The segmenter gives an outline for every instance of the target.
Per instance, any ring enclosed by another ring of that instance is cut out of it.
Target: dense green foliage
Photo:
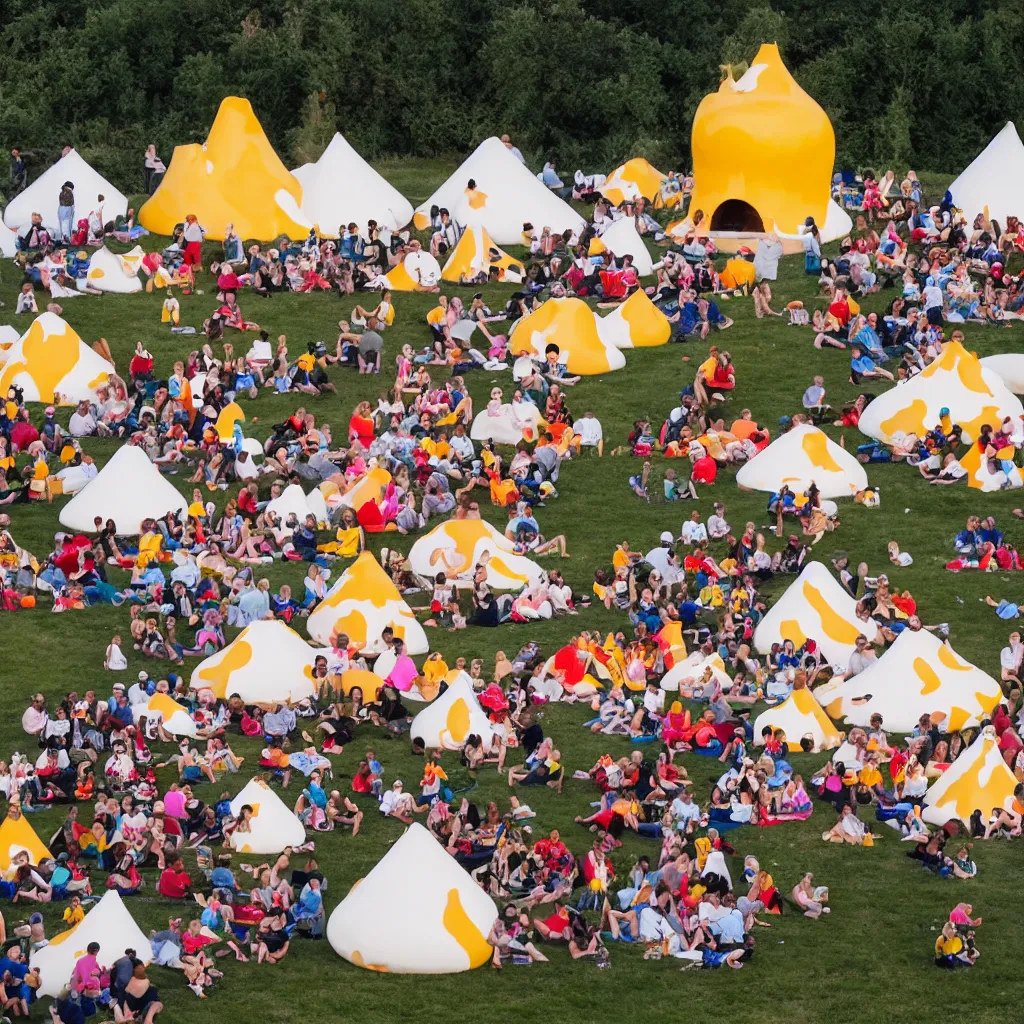
[[[686,166],[693,111],[719,79],[719,65],[749,61],[761,41],[778,40],[791,71],[834,120],[840,165],[888,164],[957,171],[982,148],[1024,96],[1021,78],[1011,75],[1012,55],[1024,41],[1024,24],[1011,4],[990,0],[912,0],[869,17],[857,6],[776,0],[755,7],[737,0],[376,0],[225,0],[212,4],[166,0],[90,0],[66,5],[45,0],[0,0],[0,143],[32,151],[31,174],[37,175],[69,141],[127,193],[141,185],[143,148],[155,141],[166,161],[175,144],[202,140],[223,95],[248,96],[286,162],[313,158],[339,127],[366,156],[462,154],[488,134],[511,132],[533,165],[552,155],[560,167],[604,170],[637,153],[667,165]]]

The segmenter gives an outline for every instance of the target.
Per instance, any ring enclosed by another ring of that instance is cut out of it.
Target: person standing
[[[74,228],[75,210],[74,184],[70,181],[65,181],[59,193],[58,204],[59,235],[62,242],[70,242]]]
[[[149,144],[146,149],[144,157],[144,185],[147,195],[153,195],[160,184],[166,171],[166,167],[158,154],[154,144]]]
[[[13,148],[10,152],[10,180],[9,199],[12,199],[26,188],[28,183],[28,173],[21,152],[18,148]]]
[[[202,260],[201,247],[205,234],[205,230],[199,223],[197,218],[193,213],[186,216],[183,235],[185,264],[192,268],[194,272],[202,271]]]

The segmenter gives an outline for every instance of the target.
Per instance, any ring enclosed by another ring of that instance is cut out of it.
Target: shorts
[[[186,766],[183,771],[183,779],[188,782],[199,781],[202,777],[201,769],[197,766]]]

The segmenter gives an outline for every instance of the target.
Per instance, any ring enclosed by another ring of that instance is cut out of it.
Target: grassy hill
[[[807,823],[732,832],[739,855],[755,854],[786,893],[807,869],[831,889],[832,916],[815,923],[791,912],[756,933],[757,953],[743,971],[680,975],[673,960],[645,964],[637,947],[612,946],[612,968],[604,973],[556,948],[550,964],[445,977],[384,976],[355,968],[337,957],[326,942],[297,941],[280,967],[222,963],[227,975],[201,1007],[176,973],[153,969],[169,1022],[215,1015],[273,1023],[338,1016],[372,1024],[453,1017],[581,1024],[632,1015],[653,1022],[716,1019],[784,1024],[797,1020],[828,1020],[834,1024],[891,1020],[908,999],[924,995],[930,1007],[962,1008],[978,1023],[1011,1020],[1019,998],[1016,953],[1024,937],[1019,910],[1019,846],[996,842],[975,847],[980,877],[967,883],[938,879],[905,858],[906,848],[888,828],[874,849],[836,848],[819,838],[835,818],[820,805]],[[841,548],[914,595],[926,623],[950,622],[952,644],[960,654],[996,676],[1007,628],[981,602],[984,595],[1019,597],[1009,577],[946,573],[953,536],[970,513],[993,514],[1015,543],[1021,532],[1009,513],[1021,496],[927,487],[912,468],[872,465],[868,477],[881,489],[881,509],[842,506],[842,527],[814,550],[825,561]],[[568,582],[583,593],[623,539],[640,552],[654,547],[663,529],[676,531],[694,506],[660,501],[663,465],[655,458],[650,505],[635,499],[626,483],[637,462],[605,454],[565,465],[557,498],[537,515],[545,535],[565,533],[572,558],[560,564]],[[53,701],[70,689],[108,691],[113,680],[102,670],[103,650],[115,631],[127,636],[128,611],[106,607],[54,617],[44,605],[31,612],[0,616],[0,755],[26,747],[19,720],[30,693],[41,688]],[[731,353],[739,383],[727,406],[730,414],[746,407],[774,430],[779,416],[799,410],[801,394],[814,374],[823,374],[833,406],[853,397],[847,352],[814,350],[811,330],[788,327],[784,319],[757,322],[749,298],[722,301],[735,327],[711,340]],[[622,440],[641,414],[660,424],[708,349],[692,342],[627,353],[626,370],[581,382],[567,397],[574,415],[593,409],[604,425],[607,452]],[[398,294],[396,324],[386,335],[382,375],[376,381],[334,369],[337,396],[302,402],[263,395],[246,403],[246,432],[262,438],[300,403],[340,430],[359,399],[373,400],[390,382],[393,357],[403,343],[423,345],[432,297]],[[161,374],[195,347],[198,339],[171,335],[160,325],[160,294],[76,299],[65,304],[65,317],[87,342],[106,337],[121,368],[140,339],[153,354]],[[481,657],[489,668],[499,648],[510,656],[530,639],[551,654],[579,629],[629,630],[626,618],[597,607],[569,620],[453,634],[431,631],[431,645],[447,656]],[[292,354],[316,339],[333,345],[337,322],[355,303],[330,295],[276,296],[268,302],[243,294],[242,310],[275,335],[287,334]],[[316,835],[316,855],[329,879],[328,912],[400,834],[401,824],[371,814],[358,838],[341,833]],[[932,943],[951,906],[964,899],[986,918],[978,940],[984,957],[968,975],[944,975],[932,967]],[[618,756],[631,750],[625,738],[595,738],[581,727],[587,712],[577,705],[546,708],[542,722],[562,751],[569,770],[589,767],[603,750]],[[535,835],[557,827],[574,852],[586,851],[591,836],[572,821],[597,797],[592,785],[569,781],[563,794],[531,791]],[[417,783],[423,766],[401,741],[387,741],[368,728],[335,761],[349,775],[369,747],[385,762],[386,779]],[[714,501],[725,501],[729,523],[767,525],[766,495],[739,492],[729,471],[696,504],[705,520]],[[41,555],[51,550],[60,507],[59,503],[14,510],[13,534],[19,543]],[[443,162],[405,161],[382,169],[416,204],[452,170]],[[794,298],[814,304],[816,282],[804,276],[800,257],[785,258],[775,290],[775,309]],[[507,784],[491,770],[471,781],[452,759],[451,774],[478,804],[508,800]],[[154,873],[150,887],[129,905],[144,928],[159,927],[183,909],[153,895]],[[1021,329],[966,329],[969,346],[985,355],[1019,347]],[[207,276],[199,294],[181,298],[183,322],[197,325],[216,305]],[[705,802],[718,763],[688,754],[682,759]],[[7,263],[2,270],[0,322],[11,322],[19,274]],[[641,851],[656,855],[657,843],[633,837],[612,858],[621,877]],[[511,375],[479,371],[466,376],[479,409],[495,382],[508,385]],[[260,573],[301,590],[304,564],[273,564]],[[886,560],[886,543],[894,539],[915,558],[912,568],[894,569]],[[44,839],[59,827],[63,810],[37,813],[31,821]],[[234,788],[241,788],[258,755],[258,743],[234,741],[248,761]],[[102,463],[115,450],[112,442],[91,440],[84,447]],[[129,676],[159,668],[129,649]],[[805,779],[824,756],[793,758]],[[43,910],[51,934],[58,930],[59,907]],[[511,289],[495,285],[485,295],[498,306]],[[7,926],[33,909],[5,906]],[[891,292],[867,299],[866,310],[882,310]],[[388,535],[387,543],[407,552],[413,539]],[[501,525],[505,514],[484,504],[484,515]],[[764,588],[773,597],[789,582],[785,577]],[[200,798],[213,802],[220,793],[204,784]],[[178,476],[169,478],[189,496],[192,487]],[[846,432],[847,448],[859,443],[856,432]]]

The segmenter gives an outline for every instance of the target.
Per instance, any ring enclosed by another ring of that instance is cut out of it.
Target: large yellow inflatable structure
[[[595,315],[583,300],[576,298],[551,298],[544,302],[540,307],[517,322],[509,340],[509,349],[514,356],[527,355],[540,361],[544,360],[547,346],[554,343],[560,350],[559,361],[566,364],[569,373],[575,375],[597,375],[623,368],[626,361],[622,352],[610,338],[603,338],[599,332]]]
[[[704,211],[703,227],[711,232],[761,233],[776,230],[781,234],[794,234],[809,215],[823,229],[829,214],[831,179],[835,157],[835,136],[827,113],[800,87],[784,65],[776,43],[762,45],[748,70],[737,82],[729,72],[717,91],[703,98],[694,116],[691,141],[695,186],[689,211]]]
[[[222,102],[205,143],[177,146],[159,188],[139,211],[139,223],[153,233],[167,235],[190,214],[195,214],[210,239],[223,240],[226,226],[230,223],[242,239],[272,240],[283,234],[293,238],[304,238],[309,227],[301,213],[302,187],[277,156],[247,99],[227,96]]]

